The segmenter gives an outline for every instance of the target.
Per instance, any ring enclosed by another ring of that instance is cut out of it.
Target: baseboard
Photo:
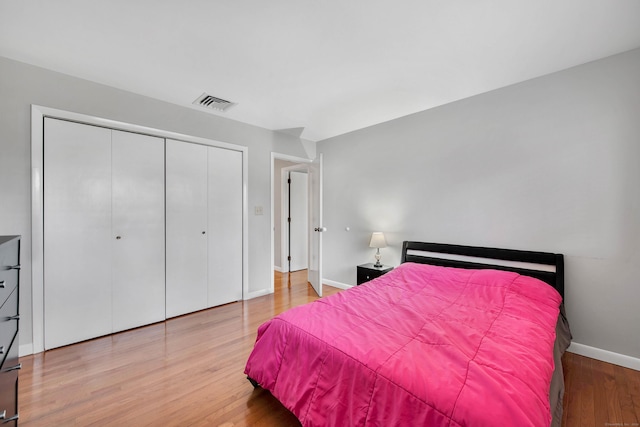
[[[327,285],[341,289],[348,289],[352,287],[354,286],[352,285],[346,284],[339,282],[334,281],[326,279],[323,279],[322,282]]]
[[[567,351],[580,355],[617,365],[635,370],[640,372],[640,359],[625,355],[589,346],[573,342],[572,342]]]
[[[273,265],[275,266],[273,267],[275,271],[282,273],[284,272],[282,268],[283,267],[277,266]]]
[[[256,291],[248,293],[249,294],[244,297],[244,300],[248,300],[273,293],[273,291],[272,290],[264,289],[265,290]]]
[[[28,344],[24,344],[20,345],[18,349],[19,353],[19,357],[30,355],[34,353],[33,343],[26,343]]]

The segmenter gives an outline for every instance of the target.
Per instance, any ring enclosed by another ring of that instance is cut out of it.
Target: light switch
[[[261,206],[256,206],[255,205],[254,210],[255,215],[263,215],[263,207]]]

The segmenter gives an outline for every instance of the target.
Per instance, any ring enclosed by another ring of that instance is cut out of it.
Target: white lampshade
[[[373,232],[371,238],[370,242],[369,247],[376,248],[385,248],[387,245],[384,235],[382,232]]]

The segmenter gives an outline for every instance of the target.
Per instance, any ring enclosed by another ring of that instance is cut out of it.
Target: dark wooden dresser
[[[18,337],[19,321],[19,285],[20,255],[20,236],[0,236],[0,426],[18,426],[18,372],[21,367],[19,360],[19,341]]]

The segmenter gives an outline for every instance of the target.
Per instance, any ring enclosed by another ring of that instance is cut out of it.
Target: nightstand
[[[381,276],[389,271],[394,270],[392,266],[383,265],[382,267],[375,267],[373,263],[366,263],[368,264],[358,265],[357,268],[357,285],[367,282],[373,279]]]

